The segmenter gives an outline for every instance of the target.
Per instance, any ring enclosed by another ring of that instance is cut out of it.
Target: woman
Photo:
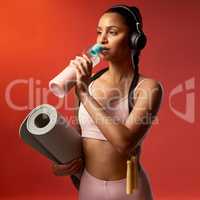
[[[81,132],[83,139],[84,165],[84,170],[80,180],[79,197],[80,200],[141,200],[149,200],[153,199],[149,180],[148,176],[141,165],[139,160],[141,144],[159,109],[162,96],[162,88],[158,81],[141,75],[138,71],[138,63],[141,50],[145,46],[146,40],[145,36],[142,31],[142,19],[139,10],[135,7],[129,7],[125,5],[118,5],[107,10],[100,18],[97,29],[97,43],[102,44],[104,49],[101,54],[101,58],[108,62],[108,69],[98,78],[90,83],[92,67],[92,62],[86,55],[78,56],[70,62],[76,65],[77,76],[76,93],[80,102],[79,112],[77,116],[80,124],[77,128]],[[130,196],[126,194],[126,183],[127,161],[133,153],[137,157],[136,168],[138,174],[138,182],[137,187]],[[83,164],[82,160],[75,160],[70,163],[65,165],[53,165],[53,170],[56,175],[71,175],[80,171]],[[133,88],[135,93],[131,93]]]

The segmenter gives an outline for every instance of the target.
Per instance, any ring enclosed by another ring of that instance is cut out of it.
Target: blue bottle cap
[[[96,44],[90,48],[88,52],[90,54],[92,55],[90,56],[96,56],[103,50],[103,46],[100,44]]]

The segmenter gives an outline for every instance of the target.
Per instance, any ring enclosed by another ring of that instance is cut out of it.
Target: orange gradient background
[[[140,72],[145,75],[161,81],[164,87],[164,97],[160,111],[158,115],[159,123],[152,127],[143,145],[142,162],[150,177],[155,200],[195,200],[200,199],[200,170],[199,147],[200,135],[198,135],[199,125],[199,54],[199,37],[200,33],[198,24],[200,5],[199,1],[162,1],[154,0],[116,1],[112,0],[98,1],[81,0],[76,2],[69,0],[32,0],[26,1],[9,0],[0,2],[0,35],[1,97],[1,104],[0,173],[0,199],[12,199],[19,200],[24,199],[35,200],[46,199],[73,200],[77,199],[77,193],[68,177],[55,177],[51,171],[51,162],[23,143],[20,139],[18,131],[20,124],[27,114],[35,107],[43,103],[48,103],[54,105],[60,105],[58,109],[66,118],[74,114],[67,106],[73,106],[73,91],[62,101],[48,92],[48,82],[67,65],[70,59],[95,42],[96,38],[96,26],[99,18],[104,10],[116,3],[125,3],[138,6],[142,10],[144,25],[144,31],[148,37],[148,43],[141,57]],[[184,113],[186,104],[186,96],[189,92],[195,96],[194,122],[190,123],[179,117],[171,110],[170,103],[178,111]],[[185,90],[178,94],[169,103],[169,97],[173,89],[191,78],[195,79],[195,87],[191,90]],[[14,86],[8,95],[9,85],[17,80],[25,82]],[[21,106],[21,110],[14,109],[13,104]],[[102,63],[94,71],[102,68],[106,64]],[[47,99],[42,97],[47,93]]]

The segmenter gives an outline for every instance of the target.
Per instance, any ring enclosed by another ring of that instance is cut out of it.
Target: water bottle
[[[60,98],[63,98],[70,89],[75,85],[76,81],[76,70],[74,65],[72,64],[71,64],[68,66],[60,73],[49,82],[49,88],[52,93]],[[99,53],[103,50],[103,49],[102,45],[98,44],[94,44],[85,54],[91,59],[94,68],[100,61]]]

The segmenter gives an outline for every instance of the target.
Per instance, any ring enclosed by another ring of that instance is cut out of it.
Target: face
[[[129,29],[127,25],[125,23],[123,18],[120,14],[114,13],[105,13],[100,19],[98,24],[97,31],[97,43],[99,43],[103,45],[106,49],[102,51],[101,56],[103,59],[113,61],[111,60],[127,59],[127,56],[130,56],[131,48],[130,50],[129,43]]]

